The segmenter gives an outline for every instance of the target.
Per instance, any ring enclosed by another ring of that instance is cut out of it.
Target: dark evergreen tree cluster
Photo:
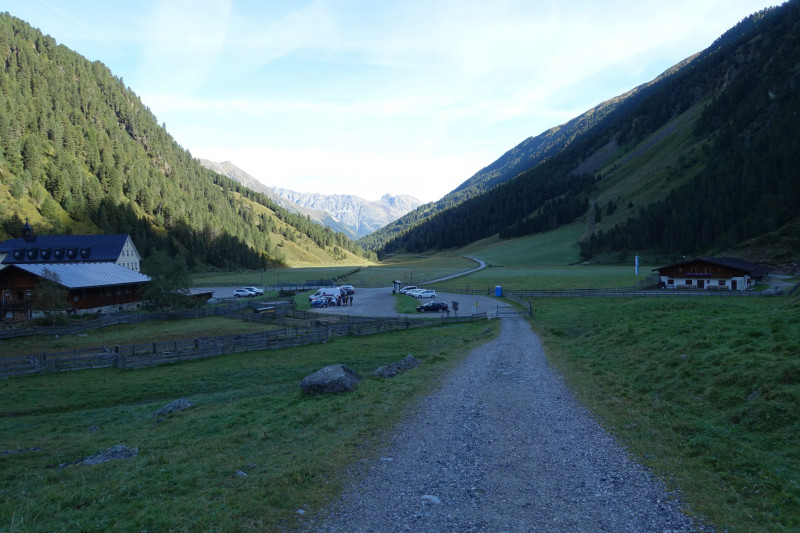
[[[262,194],[245,189],[236,182],[202,167],[188,152],[179,146],[140,99],[100,62],[90,62],[6,12],[0,15],[0,179],[16,202],[34,205],[49,226],[39,230],[58,233],[71,231],[72,222],[91,221],[101,232],[130,233],[139,250],[147,256],[153,248],[185,255],[190,264],[260,268],[284,262],[273,241],[282,230],[292,241],[306,237],[332,254],[342,250],[365,255],[361,248],[344,236],[282,209]],[[3,228],[14,228],[19,213],[3,213]],[[253,204],[267,208],[255,214]]]
[[[800,2],[794,1],[765,17],[753,17],[761,24],[743,23],[730,32],[724,43],[734,50],[732,65],[715,58],[715,62],[726,70],[725,84],[719,86],[715,97],[705,108],[695,127],[696,137],[712,139],[705,147],[706,159],[703,172],[671,193],[662,201],[640,210],[637,216],[605,232],[599,231],[581,245],[581,256],[587,259],[599,254],[627,250],[649,250],[668,255],[685,255],[726,249],[748,239],[773,231],[798,218],[800,214],[800,79]]]
[[[620,152],[631,151],[688,109],[708,99],[710,103],[695,124],[692,142],[705,147],[695,152],[704,172],[669,191],[664,199],[644,206],[632,217],[609,230],[596,232],[581,244],[581,257],[588,259],[598,254],[631,250],[671,254],[684,254],[725,249],[744,240],[778,228],[800,215],[798,164],[800,155],[800,104],[800,41],[798,37],[799,0],[793,0],[778,8],[765,10],[743,20],[706,49],[635,92],[556,153],[516,177],[467,200],[442,208],[441,202],[427,206],[384,229],[382,253],[456,247],[497,234],[503,239],[552,230],[592,212],[595,223],[618,212],[617,202],[609,200],[603,205],[591,204],[598,191],[597,177],[575,174],[582,163],[605,147],[616,146]],[[677,174],[689,167],[683,156]],[[382,242],[372,235],[374,245]],[[448,197],[458,200],[458,193]]]

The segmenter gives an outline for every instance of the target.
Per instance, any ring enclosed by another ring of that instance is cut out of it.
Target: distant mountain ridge
[[[357,239],[365,236],[394,221],[420,206],[421,202],[413,196],[385,194],[378,202],[367,200],[358,196],[345,194],[327,195],[319,193],[303,193],[284,188],[266,185],[229,161],[216,162],[205,159],[199,159],[200,164],[209,169],[229,177],[252,190],[263,193],[276,203],[289,210],[309,217],[313,221],[318,222],[336,231],[342,232],[352,239]]]
[[[410,195],[396,195],[386,194],[377,202],[367,200],[358,196],[342,194],[328,195],[317,193],[302,193],[283,188],[272,187],[273,191],[282,197],[300,206],[319,211],[324,211],[346,228],[350,229],[355,238],[363,237],[396,220],[421,205],[421,201]]]

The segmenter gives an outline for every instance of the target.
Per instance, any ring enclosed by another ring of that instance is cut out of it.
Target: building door
[[[698,289],[704,289],[704,282],[706,281],[701,279],[697,281],[697,285]]]
[[[737,280],[733,279],[731,281],[731,290],[738,290],[737,287]]]

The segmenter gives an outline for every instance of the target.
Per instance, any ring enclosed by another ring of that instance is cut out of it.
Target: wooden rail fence
[[[349,335],[366,335],[384,332],[433,326],[444,323],[468,322],[487,318],[485,313],[463,317],[443,317],[437,320],[418,318],[363,318],[344,316],[333,322],[330,317],[313,313],[289,310],[286,316],[274,319],[284,328],[277,330],[267,330],[259,333],[158,342],[109,347],[105,346],[52,353],[0,358],[0,378],[20,377],[29,375],[112,367],[133,369],[236,353],[293,347],[326,342],[333,337]]]

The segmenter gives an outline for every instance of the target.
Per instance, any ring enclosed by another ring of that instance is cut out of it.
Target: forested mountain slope
[[[561,125],[549,129],[541,134],[527,138],[488,166],[482,169],[438,201],[426,204],[358,241],[363,246],[370,249],[378,249],[398,234],[410,229],[442,211],[458,205],[474,197],[478,196],[557,155],[612,115],[621,113],[647,94],[649,89],[663,79],[672,75],[694,58],[690,58],[672,67],[650,82],[641,85],[624,94],[603,102],[579,116]]]
[[[798,29],[800,1],[796,0],[746,18],[699,55],[606,116],[559,153],[505,183],[438,213],[387,242],[380,252],[411,251],[458,247],[495,234],[503,238],[536,233],[579,222],[587,226],[581,245],[584,260],[604,254],[623,254],[627,251],[647,251],[666,256],[715,251],[779,228],[797,218],[800,206],[798,91],[800,68]]]
[[[0,219],[0,238],[15,236],[26,218],[42,233],[86,232],[129,233],[145,257],[154,247],[185,256],[190,265],[257,268],[286,263],[302,256],[310,263],[325,263],[343,260],[364,252],[345,236],[281,208],[264,194],[255,192],[228,178],[204,168],[168,134],[138,96],[100,62],[91,62],[5,12],[0,15]]]

